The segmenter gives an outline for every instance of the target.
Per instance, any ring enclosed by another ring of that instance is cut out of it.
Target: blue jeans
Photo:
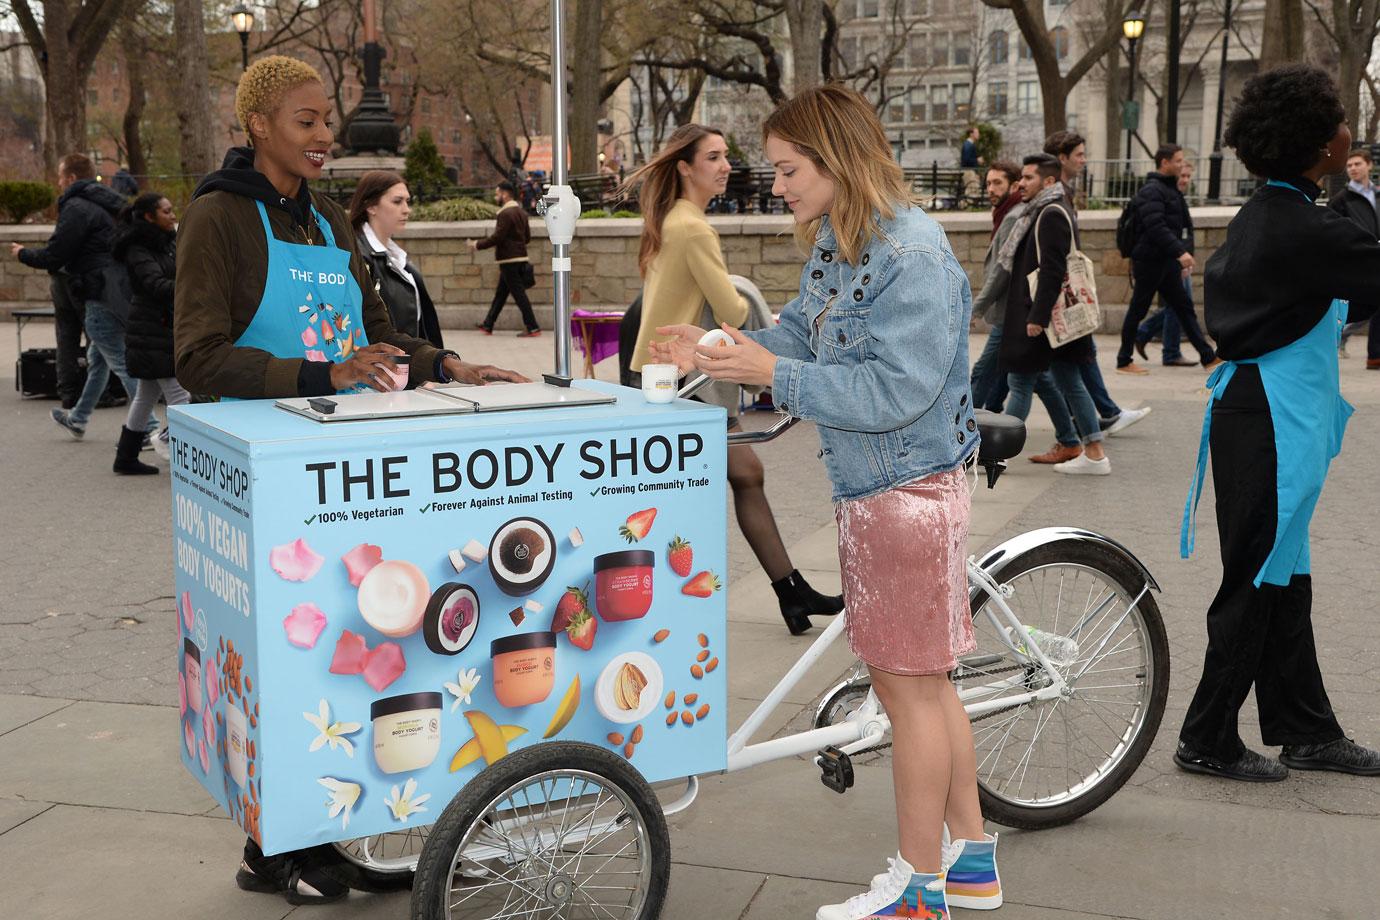
[[[1156,336],[1160,336],[1162,340],[1162,362],[1177,361],[1182,359],[1181,344],[1181,328],[1176,314],[1163,305],[1158,312],[1143,322],[1137,329],[1137,341],[1147,343]],[[1191,277],[1184,279],[1184,286],[1191,303],[1193,294]]]
[[[125,362],[125,327],[123,322],[113,315],[101,302],[87,300],[84,321],[87,336],[90,342],[87,353],[87,375],[85,384],[68,420],[75,426],[85,428],[99,399],[106,389],[110,372],[114,372],[120,380],[130,398],[134,398],[137,391],[137,383],[127,372]],[[146,430],[156,429],[156,419],[150,411]]]
[[[1001,370],[999,356],[1002,333],[1002,326],[995,326],[990,330],[987,341],[978,359],[972,368],[970,383],[974,406],[994,412],[1001,412],[1008,392],[1006,376]]]
[[[1088,411],[1092,412],[1091,430],[1097,437],[1087,436],[1081,440],[1075,426],[1075,419],[1070,413],[1070,402],[1066,401],[1067,391],[1057,374],[1071,372],[1075,378],[1080,378],[1075,365],[1056,362],[1047,370],[1037,374],[1012,372],[1008,376],[1009,396],[1005,413],[1024,420],[1028,417],[1032,402],[1032,392],[1040,398],[1054,424],[1056,439],[1061,446],[1078,446],[1086,440],[1100,440],[1102,436],[1093,404],[1080,380],[1079,386]],[[1081,428],[1087,423],[1085,417],[1077,426]]]
[[[1096,339],[1090,339],[1094,358],[1090,363],[1077,365],[1085,389],[1091,398],[1100,417],[1107,419],[1116,419],[1121,413],[1121,408],[1114,401],[1108,392],[1099,367],[1096,361]]]

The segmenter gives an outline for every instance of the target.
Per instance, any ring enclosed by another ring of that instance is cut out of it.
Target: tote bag
[[[1051,313],[1051,318],[1045,332],[1051,348],[1057,348],[1094,333],[1101,324],[1101,312],[1095,285],[1094,267],[1091,259],[1073,244],[1068,257],[1067,268],[1060,292]],[[1036,235],[1037,268],[1026,276],[1032,302],[1037,290],[1040,258],[1037,221],[1034,231]],[[1049,211],[1058,210],[1072,226],[1071,218],[1062,207],[1047,207],[1038,220],[1042,220]]]

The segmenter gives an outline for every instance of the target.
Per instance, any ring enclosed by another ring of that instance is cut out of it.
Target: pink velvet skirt
[[[916,480],[867,498],[840,501],[836,506],[847,634],[851,649],[866,665],[905,675],[941,674],[955,669],[958,657],[974,649],[965,564],[970,511],[970,494],[961,468]]]

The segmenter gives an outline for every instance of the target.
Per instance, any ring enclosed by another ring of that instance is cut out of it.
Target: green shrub
[[[594,208],[583,211],[580,215],[580,219],[598,219],[607,218],[611,216],[610,212],[604,208]]]
[[[410,220],[423,222],[432,221],[446,222],[493,219],[497,213],[497,206],[491,203],[472,198],[454,198],[422,204],[412,209]]]
[[[407,147],[405,154],[404,178],[409,186],[433,188],[449,184],[444,161],[440,155],[430,131],[424,128],[419,130]]]
[[[20,223],[30,214],[48,208],[55,201],[55,193],[52,187],[43,183],[24,181],[0,181],[0,211],[7,215],[11,223]]]
[[[611,216],[615,218],[642,218],[641,214],[637,212],[629,210],[617,210]]]

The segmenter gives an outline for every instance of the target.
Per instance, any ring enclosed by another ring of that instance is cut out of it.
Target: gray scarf
[[[1031,201],[1023,206],[1023,210],[1018,216],[1010,234],[1006,239],[998,255],[998,263],[1009,274],[1012,270],[1016,251],[1028,233],[1035,216],[1044,206],[1060,200],[1065,197],[1065,188],[1061,182],[1057,182],[1044,189]]]

